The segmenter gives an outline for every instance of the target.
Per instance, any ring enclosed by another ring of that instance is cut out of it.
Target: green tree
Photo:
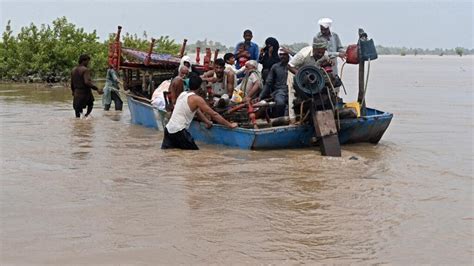
[[[138,37],[137,34],[133,34],[133,35],[127,32],[123,36],[122,34],[122,39],[123,47],[136,49],[139,50],[144,51],[148,51],[149,47],[150,47],[150,41],[147,40],[147,35],[145,31],[143,34],[143,38]]]
[[[158,53],[169,54],[176,55],[179,53],[181,45],[180,45],[174,42],[176,41],[170,39],[169,36],[161,36],[160,38],[156,39],[155,44],[154,51]]]
[[[17,52],[17,41],[12,32],[11,27],[11,21],[9,20],[5,29],[2,35],[2,41],[0,44],[0,79],[10,79],[15,78],[18,74],[16,68],[18,61],[17,57],[15,56]]]
[[[461,47],[456,47],[455,50],[456,54],[462,57],[462,56],[464,53],[464,49]]]
[[[18,64],[16,67],[17,71],[23,76],[38,74],[42,71],[41,67],[40,42],[39,29],[32,23],[27,27],[22,27],[17,37],[17,54]]]
[[[97,55],[106,53],[107,48],[102,44],[98,42],[98,37],[95,30],[91,33],[86,33],[83,28],[78,28],[73,24],[68,22],[66,17],[56,19],[53,23],[52,32],[54,45],[53,49],[45,53],[47,57],[54,63],[53,71],[58,72],[62,76],[67,77],[74,66],[77,65],[77,61],[80,55],[85,53],[90,55],[92,59],[90,66],[93,74],[105,68],[106,66],[104,59]]]
[[[83,28],[78,28],[73,24],[67,21],[66,17],[62,17],[52,21],[52,26],[44,24],[39,28],[32,23],[26,27],[22,27],[16,38],[14,37],[9,23],[8,23],[0,45],[0,57],[4,58],[0,64],[0,72],[2,78],[13,79],[17,76],[24,77],[30,75],[45,77],[51,75],[55,75],[58,77],[68,78],[71,69],[77,64],[77,60],[80,54],[87,53],[92,57],[91,68],[93,73],[103,73],[105,69],[105,64],[107,57],[107,46],[98,42],[98,37],[95,31],[91,33],[85,32]]]

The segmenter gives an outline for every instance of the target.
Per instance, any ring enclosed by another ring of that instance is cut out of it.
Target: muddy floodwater
[[[201,151],[161,150],[162,132],[130,124],[130,114],[126,105],[123,112],[103,111],[98,94],[91,120],[74,119],[71,93],[67,88],[12,84],[0,84],[0,145],[1,159],[0,182],[0,264],[68,264],[199,264],[314,263],[473,264],[473,57],[435,56],[383,56],[371,63],[367,97],[368,106],[394,113],[394,119],[378,145],[362,144],[343,146],[342,158],[325,158],[315,149],[248,151],[198,143]],[[343,77],[348,93],[345,100],[353,101],[357,94],[357,67],[350,65],[345,67]]]

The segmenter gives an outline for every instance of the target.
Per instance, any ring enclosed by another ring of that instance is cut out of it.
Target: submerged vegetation
[[[0,40],[0,80],[17,81],[44,81],[49,82],[66,81],[69,77],[70,70],[76,65],[79,54],[88,53],[92,58],[90,67],[95,78],[105,76],[109,44],[115,37],[115,33],[110,33],[108,39],[101,42],[95,30],[90,33],[70,22],[64,17],[59,17],[50,24],[37,26],[33,23],[20,29],[19,33],[15,35],[11,28],[11,24],[9,20]],[[386,47],[377,45],[377,52],[381,55],[391,54],[400,55],[459,55],[474,54],[474,49],[467,49],[459,47],[452,49],[433,49]],[[150,38],[145,31],[140,37],[136,34],[125,33],[121,35],[123,47],[134,48],[147,51],[150,45]],[[168,36],[161,36],[155,40],[154,52],[161,53],[178,54],[181,44],[176,42]],[[219,49],[221,54],[234,51],[234,47],[228,47],[217,41],[204,39],[203,41],[198,40],[194,43],[188,43],[186,51],[193,54],[197,47]],[[302,42],[282,45],[296,51],[310,44]]]

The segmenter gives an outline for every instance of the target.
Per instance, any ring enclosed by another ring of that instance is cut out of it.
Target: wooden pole
[[[361,104],[365,93],[364,92],[364,85],[365,63],[364,61],[360,61],[359,63],[358,80],[359,85],[358,96],[358,102]]]
[[[122,27],[123,26],[118,26],[118,31],[115,37],[115,42],[120,42],[120,38]]]
[[[179,55],[181,59],[184,55],[185,47],[186,47],[187,39],[185,39],[184,38],[183,43],[180,50],[180,55]]]
[[[215,62],[218,56],[219,50],[220,49],[216,49],[214,55],[213,61]]]
[[[149,50],[147,55],[144,61],[144,65],[148,66],[149,65],[151,60],[151,56],[156,39],[152,38]]]
[[[196,47],[196,57],[195,59],[197,64],[199,65],[200,63],[200,47]]]
[[[206,48],[205,51],[206,51],[205,54],[203,61],[203,65],[206,71],[209,70],[210,63],[211,57],[212,55],[211,50],[210,48]]]
[[[366,41],[367,39],[367,35],[364,31],[364,30],[360,28],[358,32],[359,34],[358,56],[359,58],[359,73],[358,78],[359,86],[358,97],[358,101],[361,105],[362,104],[360,108],[361,110],[361,115],[365,115],[365,103],[366,101],[364,100],[365,94],[365,80],[364,82],[365,74],[365,60],[361,52],[361,48],[360,41]]]
[[[114,66],[115,69],[119,69],[120,65],[121,50],[120,43],[120,36],[122,27],[118,25],[118,30],[114,41],[109,46],[109,48],[108,61],[110,65]]]

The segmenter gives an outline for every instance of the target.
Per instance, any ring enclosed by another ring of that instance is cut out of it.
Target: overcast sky
[[[290,1],[260,1],[256,0],[226,1],[205,1],[201,0],[173,1],[93,1],[89,0],[77,1],[20,1],[0,0],[1,31],[4,31],[7,21],[11,20],[13,30],[16,34],[22,26],[27,26],[32,22],[37,25],[50,24],[55,18],[66,16],[70,22],[89,31],[96,30],[103,41],[109,33],[116,31],[117,25],[123,25],[123,31],[141,35],[143,31],[147,31],[149,37],[158,37],[162,35],[168,35],[179,43],[186,37],[192,44],[199,39],[215,40],[231,46],[242,39],[243,30],[249,28],[254,32],[254,41],[261,45],[268,36],[276,37],[280,43],[310,42],[319,29],[316,21],[322,17],[331,17],[334,21],[332,30],[338,33],[344,45],[357,42],[357,28],[362,27],[377,44],[388,46],[430,48],[453,48],[459,46],[473,49],[473,1],[432,1],[428,0],[408,1],[342,1],[332,0]]]

